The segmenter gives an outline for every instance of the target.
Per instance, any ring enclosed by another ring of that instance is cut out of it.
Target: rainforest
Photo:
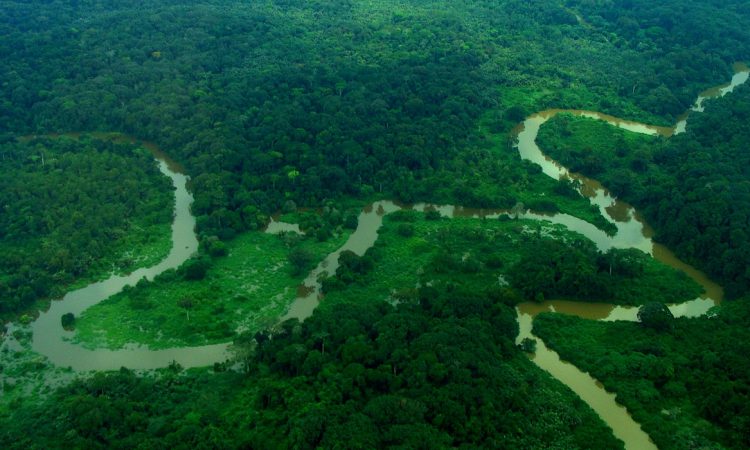
[[[0,444],[1,448],[370,449],[502,448],[507,449],[750,449],[750,82],[750,8],[745,0],[538,0],[448,1],[430,0],[152,0],[0,0]]]

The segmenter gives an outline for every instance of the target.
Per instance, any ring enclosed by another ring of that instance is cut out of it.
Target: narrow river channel
[[[115,370],[123,366],[135,369],[152,369],[166,366],[174,361],[185,367],[198,367],[224,361],[229,358],[228,343],[212,345],[154,350],[134,345],[121,349],[86,349],[71,342],[72,334],[61,327],[60,316],[69,312],[79,315],[88,308],[119,292],[127,285],[133,285],[143,278],[151,279],[166,270],[178,267],[198,249],[198,241],[195,232],[195,219],[189,210],[193,199],[186,186],[188,177],[154,145],[119,135],[119,139],[142,143],[153,152],[162,173],[171,179],[175,189],[175,211],[172,229],[172,248],[168,257],[156,266],[138,270],[126,276],[115,275],[72,292],[55,302],[32,323],[32,349],[58,366],[69,367],[76,371]],[[748,80],[748,66],[737,65],[735,75],[730,83],[702,93],[692,108],[672,128],[651,126],[623,120],[597,112],[574,110],[548,110],[530,116],[516,130],[520,157],[540,165],[544,173],[553,178],[570,177],[580,182],[580,192],[599,208],[603,216],[617,227],[617,232],[611,237],[590,223],[566,214],[545,215],[528,212],[521,214],[522,218],[560,224],[589,238],[603,251],[612,248],[636,248],[648,253],[662,262],[683,271],[701,285],[706,292],[701,297],[670,307],[675,317],[700,316],[722,299],[723,290],[701,272],[679,260],[666,248],[651,241],[652,230],[631,206],[618,200],[596,181],[570,172],[544,155],[536,143],[537,134],[544,122],[562,112],[603,120],[615,126],[639,133],[669,136],[685,131],[686,121],[690,112],[701,112],[706,99],[724,95]],[[656,447],[623,407],[617,404],[613,394],[606,392],[598,381],[560,358],[532,333],[533,317],[544,311],[559,312],[596,320],[636,320],[637,308],[569,301],[549,301],[542,303],[524,303],[517,307],[520,328],[519,341],[524,338],[537,339],[537,350],[532,359],[537,365],[568,386],[596,411],[628,449],[647,449]],[[357,228],[342,247],[328,256],[309,274],[300,288],[298,296],[282,319],[295,318],[303,320],[311,315],[319,303],[321,295],[319,275],[335,273],[341,251],[350,250],[361,255],[375,243],[384,215],[403,208],[435,209],[445,216],[498,217],[509,212],[502,210],[477,210],[448,205],[399,205],[390,201],[378,201],[361,211]],[[277,222],[272,222],[269,232],[299,229]]]

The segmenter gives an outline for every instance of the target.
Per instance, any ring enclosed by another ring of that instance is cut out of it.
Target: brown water
[[[157,265],[147,268],[139,269],[128,275],[114,275],[104,280],[70,292],[59,301],[53,301],[47,311],[41,313],[31,326],[33,332],[32,349],[45,356],[55,365],[72,368],[79,371],[92,370],[112,370],[123,366],[135,369],[148,369],[166,366],[173,360],[186,367],[209,365],[218,360],[227,359],[226,344],[159,350],[151,350],[145,347],[133,346],[117,350],[100,349],[90,350],[70,342],[73,333],[64,330],[61,326],[60,319],[63,314],[70,312],[78,316],[86,309],[144,278],[149,280],[168,269],[177,268],[198,249],[198,241],[194,231],[195,219],[189,211],[193,198],[186,188],[189,177],[178,172],[179,166],[172,163],[161,153],[154,151],[161,172],[171,180],[175,188],[174,220],[172,226],[172,247],[168,256]],[[146,145],[151,150],[156,150],[155,145]],[[117,137],[123,140],[132,140],[123,136]]]
[[[396,203],[389,201],[379,201],[367,206],[359,215],[357,228],[349,237],[344,245],[329,255],[312,270],[298,290],[298,295],[287,312],[280,320],[295,318],[301,321],[311,316],[319,304],[321,296],[321,279],[333,275],[339,265],[338,260],[341,253],[346,250],[352,251],[360,257],[375,243],[384,215],[402,209]]]
[[[150,279],[168,269],[178,267],[198,249],[198,242],[194,231],[195,219],[189,211],[193,198],[186,188],[188,177],[181,173],[181,168],[163,155],[154,144],[140,141],[123,135],[116,135],[116,139],[142,143],[154,153],[162,173],[171,179],[175,188],[175,214],[172,229],[172,248],[168,257],[154,267],[138,270],[127,276],[114,275],[107,279],[68,293],[61,301],[53,301],[48,311],[41,313],[31,326],[33,333],[32,348],[58,366],[68,366],[76,370],[113,370],[124,366],[137,369],[162,368],[174,360],[185,367],[205,366],[228,359],[227,344],[154,350],[138,346],[117,350],[83,348],[70,342],[71,333],[61,329],[60,316],[68,311],[78,315],[86,309],[144,278]],[[684,130],[684,123],[671,128],[651,126],[621,119],[596,112],[576,110],[548,110],[528,117],[517,129],[519,155],[541,166],[544,173],[556,179],[569,177],[580,182],[580,192],[601,210],[602,215],[616,226],[618,232],[609,236],[588,222],[565,214],[546,215],[527,211],[517,214],[523,218],[560,224],[589,238],[603,251],[612,248],[637,248],[652,255],[662,262],[683,271],[705,288],[705,294],[698,298],[669,308],[678,317],[702,315],[723,298],[723,290],[704,274],[676,258],[668,249],[652,242],[653,232],[630,205],[615,198],[596,181],[571,172],[544,155],[535,142],[540,126],[555,115],[564,112],[599,119],[624,129],[644,134],[670,136]],[[636,320],[637,308],[562,300],[540,303],[524,303],[517,307],[520,328],[519,341],[527,337],[537,340],[537,350],[532,359],[536,364],[567,385],[597,412],[629,449],[657,448],[623,407],[592,377],[560,359],[558,355],[532,334],[532,319],[543,310],[571,314],[595,320]],[[384,215],[407,206],[381,200],[364,209],[360,215],[358,227],[341,248],[326,257],[307,277],[300,287],[298,296],[281,320],[292,318],[303,320],[310,316],[320,301],[320,278],[335,273],[340,253],[346,249],[361,255],[375,243]],[[448,217],[480,217],[491,218],[510,213],[504,210],[480,210],[447,205],[418,204],[410,207],[422,211],[433,209]],[[724,95],[748,80],[748,67],[736,66],[737,73],[729,84],[702,93],[691,111],[702,112],[705,99]],[[298,231],[298,227],[273,221],[267,232]]]
[[[674,134],[678,134],[686,131],[687,120],[692,112],[704,112],[705,108],[704,104],[707,99],[718,98],[734,91],[734,88],[747,82],[750,75],[750,69],[745,63],[735,63],[733,67],[735,71],[734,77],[728,83],[708,89],[700,94],[692,107],[684,114],[679,118],[674,128]]]
[[[547,120],[562,112],[605,121],[614,126],[637,133],[669,137],[684,132],[691,113],[704,111],[704,101],[725,95],[747,81],[750,70],[744,65],[735,65],[735,74],[729,83],[708,90],[700,94],[693,107],[680,118],[674,127],[658,127],[624,120],[597,112],[553,109],[532,115],[517,129],[517,146],[520,156],[540,166],[545,174],[556,179],[569,178],[580,182],[580,192],[599,208],[603,216],[617,227],[617,233],[608,241],[600,236],[586,234],[603,250],[611,247],[622,248],[637,248],[648,253],[661,262],[682,271],[703,287],[704,293],[701,297],[668,307],[675,317],[700,317],[723,299],[723,289],[700,271],[678,259],[671,251],[662,245],[652,242],[653,231],[638,214],[632,206],[613,197],[599,182],[569,171],[545,155],[535,142],[540,128]],[[537,350],[531,358],[536,364],[570,387],[575,392],[612,428],[614,434],[625,443],[627,449],[657,448],[648,436],[621,405],[617,404],[614,396],[603,389],[602,385],[588,374],[563,361],[538,338],[532,334],[533,317],[542,312],[554,312],[575,315],[586,319],[607,321],[618,320],[637,321],[637,308],[563,300],[554,300],[541,303],[524,303],[517,307],[520,330],[518,342],[525,338],[534,339],[537,343]]]

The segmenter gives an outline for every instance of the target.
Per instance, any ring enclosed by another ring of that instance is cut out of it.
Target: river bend
[[[227,343],[194,347],[181,347],[159,350],[134,345],[121,349],[87,349],[71,342],[72,332],[63,330],[59,318],[70,311],[76,315],[144,278],[151,279],[166,270],[177,268],[198,249],[194,218],[189,210],[193,199],[187,188],[188,177],[152,144],[142,143],[153,152],[162,173],[170,178],[175,188],[175,212],[172,227],[172,248],[167,258],[155,266],[138,270],[126,276],[115,275],[66,294],[60,301],[56,301],[32,323],[32,349],[59,366],[70,367],[75,371],[114,370],[124,366],[134,369],[152,369],[166,366],[174,361],[185,367],[200,367],[227,360],[230,356]],[[749,68],[744,65],[735,65],[736,73],[730,83],[705,91],[673,127],[658,127],[624,120],[593,111],[551,109],[531,115],[517,129],[517,147],[520,157],[539,165],[545,174],[556,179],[570,177],[580,182],[580,193],[599,209],[604,217],[616,226],[618,232],[610,236],[589,223],[567,214],[544,215],[528,211],[519,215],[524,218],[559,224],[590,239],[603,251],[612,248],[638,248],[662,262],[683,271],[702,286],[705,292],[701,297],[668,307],[676,317],[694,317],[704,314],[722,299],[723,289],[704,274],[675,257],[668,249],[651,241],[652,231],[633,207],[615,198],[596,181],[571,172],[546,156],[535,142],[540,128],[547,120],[562,112],[603,120],[614,126],[638,133],[668,136],[684,132],[690,114],[704,111],[704,100],[725,95],[748,80]],[[594,378],[560,359],[558,355],[532,334],[533,317],[544,311],[560,312],[595,320],[636,320],[637,308],[603,304],[553,300],[542,303],[523,303],[517,308],[520,331],[518,340],[529,338],[537,340],[537,351],[531,358],[537,365],[568,386],[592,407],[629,449],[657,448],[623,407]],[[295,318],[302,320],[310,316],[321,300],[320,275],[335,273],[340,253],[346,249],[361,255],[375,243],[384,215],[403,208],[420,210],[435,209],[446,217],[463,216],[491,218],[510,213],[503,210],[477,210],[448,205],[419,204],[407,207],[388,201],[379,201],[368,206],[360,213],[358,226],[343,246],[325,258],[306,278],[298,296],[282,319]],[[296,229],[276,222],[269,231]],[[120,135],[120,139],[143,142]]]

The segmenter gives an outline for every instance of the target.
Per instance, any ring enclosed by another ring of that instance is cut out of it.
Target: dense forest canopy
[[[277,211],[288,197],[311,207],[330,196],[382,194],[405,200],[426,199],[442,194],[441,201],[477,189],[466,172],[492,156],[478,150],[477,120],[488,111],[510,108],[514,90],[544,93],[533,106],[586,107],[615,114],[671,121],[687,107],[700,89],[728,76],[730,64],[747,54],[747,17],[696,2],[662,2],[658,8],[630,3],[568,2],[568,8],[556,3],[513,0],[498,2],[272,2],[150,2],[148,7],[119,2],[2,2],[3,95],[0,125],[8,133],[63,131],[118,130],[156,141],[187,166],[193,177],[199,226],[205,233],[226,235],[258,226],[256,213]],[[475,206],[512,206],[515,199],[496,195]],[[453,194],[435,189],[437,179],[452,187],[469,186]],[[514,176],[514,171],[504,168],[497,183]],[[578,25],[575,11],[587,18],[587,26]],[[467,169],[463,160],[478,160]]]
[[[244,362],[249,371],[241,376],[231,371],[210,374],[200,371],[179,374],[179,367],[170,368],[157,379],[138,378],[125,369],[71,384],[52,397],[48,406],[22,408],[0,432],[0,441],[14,449],[29,445],[98,448],[168,447],[181,448],[334,448],[342,445],[353,448],[450,448],[463,445],[508,448],[618,448],[622,446],[579,399],[537,370],[512,343],[517,330],[513,311],[503,293],[457,289],[450,293],[431,289],[419,294],[425,301],[393,307],[383,302],[339,306],[302,323],[289,321],[271,337],[262,333],[243,335],[235,343],[241,347],[257,348]],[[32,427],[40,430],[32,436],[27,433]]]
[[[75,283],[96,278],[111,271],[130,271],[140,262],[154,264],[169,252],[168,231],[172,219],[173,191],[170,181],[160,173],[152,155],[146,150],[135,145],[99,139],[59,137],[27,139],[0,144],[0,204],[4,210],[0,217],[0,247],[3,257],[0,261],[0,318],[27,308],[36,300],[49,297],[60,297]],[[133,254],[133,246],[141,250],[140,254]]]
[[[749,314],[748,299],[744,298],[721,308],[717,315],[710,318],[673,320],[669,331],[659,331],[630,323],[605,324],[559,315],[543,315],[536,320],[535,327],[541,337],[558,351],[566,359],[588,371],[618,395],[618,399],[636,416],[659,446],[664,449],[703,448],[725,448],[742,449],[750,446],[750,411],[748,400],[750,384],[750,366],[747,359]]]
[[[305,448],[619,448],[623,446],[598,415],[567,387],[528,360],[535,341],[515,342],[519,332],[518,303],[557,298],[642,306],[639,323],[604,323],[542,314],[533,328],[554,350],[603,382],[632,413],[659,446],[671,448],[747,447],[747,372],[743,339],[750,323],[747,299],[724,305],[701,319],[674,319],[664,304],[699,296],[697,284],[638,250],[598,250],[594,243],[563,228],[510,216],[499,220],[441,217],[440,213],[405,211],[386,217],[375,244],[364,254],[342,251],[338,268],[319,281],[325,297],[310,319],[278,322],[302,278],[355,230],[361,205],[381,199],[570,214],[610,233],[615,227],[568,182],[557,182],[517,155],[512,130],[531,113],[550,108],[586,109],[653,124],[672,125],[701,91],[731,77],[733,63],[750,59],[750,17],[745,0],[569,0],[561,1],[313,0],[155,0],[144,4],[118,0],[0,1],[0,316],[21,319],[6,329],[0,359],[0,445],[9,448]],[[638,208],[655,228],[656,238],[724,284],[731,297],[742,297],[750,286],[748,155],[750,88],[745,87],[690,117],[687,133],[668,139],[637,138],[602,123],[560,115],[541,129],[539,145],[571,168],[589,174]],[[163,371],[80,373],[55,365],[32,349],[31,305],[110,274],[153,264],[168,252],[173,189],[138,139],[150,140],[181,164],[189,177],[201,250],[179,268],[125,289],[77,317],[65,313],[58,325],[81,329],[74,342],[115,347],[136,343],[162,348],[232,341],[233,360],[186,371],[175,362]],[[270,216],[281,212],[305,234],[262,234]]]
[[[539,144],[553,157],[572,169],[600,180],[617,195],[634,204],[657,230],[657,237],[684,258],[722,281],[729,296],[737,297],[750,290],[750,272],[746,269],[750,257],[750,241],[747,232],[750,221],[750,154],[747,150],[750,134],[746,125],[750,119],[750,88],[741,85],[731,96],[707,101],[705,113],[691,115],[686,132],[669,139],[638,137],[595,120],[561,116],[544,125],[540,135]]]

